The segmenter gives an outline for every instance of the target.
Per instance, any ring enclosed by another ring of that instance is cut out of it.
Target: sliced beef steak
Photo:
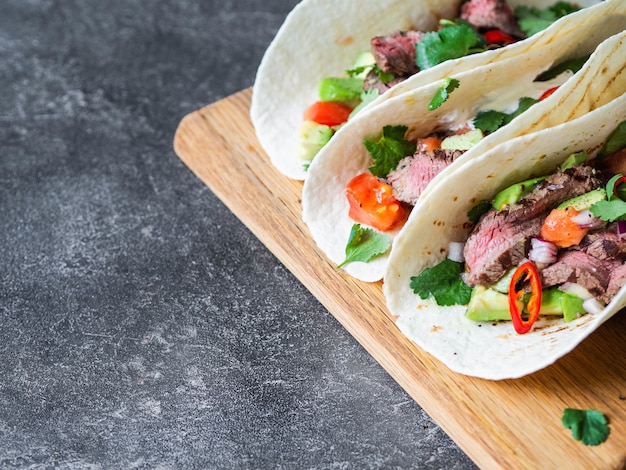
[[[581,251],[566,251],[558,258],[557,262],[547,267],[541,271],[542,285],[545,287],[549,287],[562,284],[567,282],[574,283],[581,285],[597,298],[602,298],[606,291],[609,284],[611,270],[615,263],[600,260]]]
[[[603,260],[622,260],[626,258],[626,240],[622,238],[617,234],[617,230],[614,224],[610,224],[606,230],[591,232],[584,238],[579,246],[579,249],[594,257]]]
[[[469,269],[468,284],[490,285],[496,282],[512,267],[518,264],[525,258],[530,246],[531,239],[539,235],[544,217],[536,217],[526,220],[517,221],[509,216],[508,212],[502,211],[490,211],[482,219],[477,229],[471,234],[466,243],[464,253],[466,265]]]
[[[406,77],[397,77],[389,82],[383,82],[376,71],[373,70],[369,72],[364,81],[363,90],[366,91],[374,89],[377,90],[380,95],[384,94],[387,91],[392,87],[405,80],[406,80]]]
[[[525,33],[521,30],[515,16],[514,9],[503,0],[470,0],[462,5],[461,10],[460,17],[478,29],[483,30],[498,29],[508,34],[521,39],[526,37]]]
[[[466,267],[469,272],[468,284],[473,284],[491,285],[526,256],[531,238],[539,236],[544,219],[552,208],[571,198],[585,193],[603,184],[596,176],[595,170],[587,166],[578,166],[551,175],[530,193],[515,203],[500,211],[491,210],[481,219],[470,235],[465,245],[464,252]]]
[[[370,40],[372,54],[373,54],[377,65],[385,72],[398,76],[411,75],[417,73],[419,69],[416,63],[416,45],[422,38],[424,33],[416,31],[397,31],[389,35],[375,37]]]
[[[623,286],[626,285],[626,264],[620,263],[614,266],[610,273],[610,278],[608,286],[604,295],[601,300],[606,304],[608,304]]]
[[[397,168],[388,175],[387,180],[394,190],[394,196],[399,200],[415,206],[420,195],[435,176],[449,165],[464,152],[460,150],[449,150],[437,149],[432,151],[417,151],[413,156],[407,157],[400,161]]]

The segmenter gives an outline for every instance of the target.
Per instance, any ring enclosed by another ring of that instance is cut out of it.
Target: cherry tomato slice
[[[397,227],[406,220],[409,210],[393,196],[391,186],[370,173],[362,173],[351,180],[348,184],[345,191],[349,204],[349,217],[356,222],[368,225],[381,231],[387,231]]]
[[[304,113],[304,120],[309,120],[314,122],[332,127],[345,123],[348,119],[353,108],[339,102],[325,101],[318,101],[307,108]]]

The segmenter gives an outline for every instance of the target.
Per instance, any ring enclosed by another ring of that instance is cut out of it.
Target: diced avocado
[[[581,164],[586,162],[588,158],[588,152],[582,151],[575,153],[571,154],[563,163],[560,167],[560,170],[563,171],[567,169],[572,167],[577,164]]]
[[[506,294],[508,293],[511,280],[517,268],[518,267],[513,267],[506,272],[496,283],[490,286],[490,288],[502,293]]]
[[[471,320],[476,321],[489,321],[510,320],[511,316],[508,303],[508,295],[483,286],[477,286],[473,289],[466,313],[466,317]],[[523,309],[523,304],[520,300],[518,307]]]
[[[363,51],[357,56],[352,69],[363,68],[362,72],[353,76],[356,78],[364,79],[368,74],[371,70],[376,62],[373,54],[369,51]]]
[[[299,159],[310,161],[332,137],[333,133],[333,129],[328,126],[316,123],[313,121],[305,120],[299,129],[297,154]]]
[[[446,137],[441,143],[441,148],[448,150],[467,150],[473,146],[481,140],[484,136],[483,132],[479,129],[475,129],[462,134],[458,134]]]
[[[583,307],[583,299],[573,295],[563,292],[562,291],[561,302],[563,313],[564,321],[567,322],[571,321],[587,313]]]
[[[565,322],[571,321],[586,313],[582,306],[583,302],[583,299],[574,295],[561,291],[558,288],[555,287],[542,290],[542,301],[540,311],[540,315],[554,315],[563,316]]]
[[[559,316],[563,314],[562,305],[561,299],[564,292],[560,291],[556,288],[550,288],[542,290],[542,300],[540,310],[540,315],[559,315]]]
[[[319,83],[318,88],[319,97],[321,101],[327,101],[340,102],[353,107],[357,105],[360,101],[364,80],[360,78],[348,77],[342,78],[332,77],[322,79]]]
[[[501,210],[507,205],[515,203],[525,195],[529,193],[541,182],[546,178],[544,177],[540,177],[538,178],[530,179],[513,185],[508,187],[496,194],[492,203],[494,209]]]
[[[579,196],[570,199],[564,202],[557,207],[561,209],[568,207],[572,207],[578,211],[588,210],[592,205],[599,201],[606,199],[606,190],[603,188],[599,188],[588,192]]]

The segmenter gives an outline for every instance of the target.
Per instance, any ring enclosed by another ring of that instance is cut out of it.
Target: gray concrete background
[[[0,5],[0,322],[0,468],[275,468],[350,469],[387,468],[473,469],[471,461],[273,256],[180,161],[171,149],[174,131],[184,115],[252,84],[261,55],[296,0],[106,0],[1,0]]]

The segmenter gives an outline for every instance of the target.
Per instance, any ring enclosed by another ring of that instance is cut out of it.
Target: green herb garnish
[[[374,88],[362,91],[361,96],[361,101],[352,111],[349,116],[349,120],[351,119],[366,106],[377,98],[378,98],[380,94],[378,90]]]
[[[408,127],[403,125],[396,126],[385,126],[381,137],[375,141],[366,139],[363,143],[375,162],[373,166],[369,167],[371,173],[381,178],[385,178],[390,172],[396,168],[400,160],[405,157],[414,154],[417,146],[404,138]]]
[[[445,78],[442,82],[438,91],[433,98],[429,104],[428,109],[432,111],[440,107],[448,98],[450,94],[454,90],[460,86],[460,82],[456,79],[452,78]]]
[[[391,238],[387,235],[376,231],[372,229],[363,227],[359,224],[353,224],[345,250],[346,259],[336,267],[338,269],[351,262],[359,261],[363,262],[367,262],[374,258],[383,254],[388,251],[391,245]]]
[[[541,9],[524,5],[520,5],[515,8],[515,13],[520,27],[529,37],[545,29],[557,20],[580,9],[580,7],[568,2],[557,2],[557,3],[545,9]]]
[[[489,211],[492,206],[492,202],[485,200],[486,201],[481,201],[476,204],[467,212],[467,216],[469,220],[473,223],[477,223],[482,215]]]
[[[579,440],[584,444],[590,446],[595,446],[600,444],[606,440],[610,432],[605,415],[601,411],[589,409],[584,410],[569,408],[565,408],[562,418],[562,423],[565,428],[571,429],[574,439]]]
[[[484,110],[479,112],[473,121],[475,127],[483,131],[485,134],[493,132],[512,121],[516,117],[520,115],[527,110],[534,104],[538,103],[538,100],[528,97],[522,97],[519,101],[517,109],[513,113],[508,113],[492,110]]]
[[[463,57],[473,53],[485,51],[485,40],[470,26],[461,19],[456,22],[448,21],[442,22],[442,27],[439,31],[428,32],[424,34],[422,38],[416,45],[416,63],[421,70],[428,69],[448,60]]]
[[[590,207],[590,211],[597,217],[603,220],[611,222],[626,217],[626,202],[619,197],[616,190],[617,187],[624,182],[622,174],[617,174],[610,179],[607,184],[606,187],[607,200],[602,200],[595,203]]]
[[[417,276],[411,277],[410,282],[410,288],[423,299],[427,299],[432,295],[439,306],[461,305],[465,305],[469,302],[472,290],[462,281],[460,276],[462,267],[462,263],[458,263],[447,258],[435,266],[426,269]]]
[[[599,157],[604,157],[612,154],[613,153],[626,147],[626,121],[622,121],[617,127],[611,134],[604,147],[600,153]]]

